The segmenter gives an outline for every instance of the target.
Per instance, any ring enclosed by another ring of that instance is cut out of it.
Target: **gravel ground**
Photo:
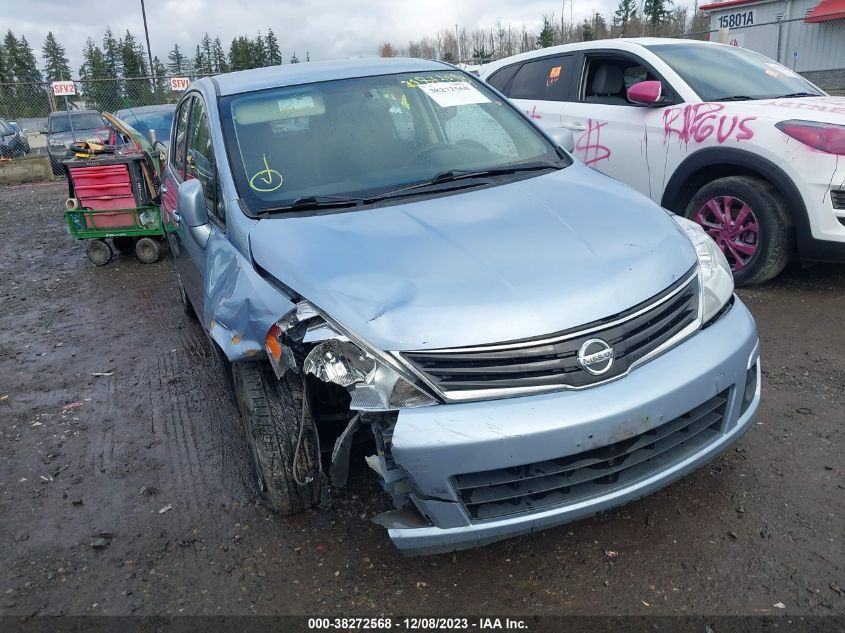
[[[150,266],[124,256],[99,269],[86,260],[83,245],[67,236],[61,211],[66,189],[58,184],[0,189],[0,344],[0,533],[4,547],[0,576],[0,614],[359,614],[704,614],[845,615],[845,559],[843,541],[845,381],[845,266],[793,267],[773,283],[740,293],[759,320],[765,389],[759,420],[737,446],[716,461],[662,491],[610,513],[551,530],[452,555],[402,559],[381,528],[368,520],[384,508],[381,492],[360,458],[355,460],[349,490],[329,509],[287,518],[275,517],[256,502],[247,468],[245,445],[201,329],[181,313],[170,257]]]

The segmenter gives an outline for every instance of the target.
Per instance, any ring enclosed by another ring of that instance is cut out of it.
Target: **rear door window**
[[[570,82],[572,77],[574,56],[570,54],[545,58],[538,60],[527,62],[521,66],[513,78],[507,96],[510,98],[543,101],[564,101],[568,99]]]

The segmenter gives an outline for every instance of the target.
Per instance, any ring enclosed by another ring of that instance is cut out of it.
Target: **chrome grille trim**
[[[447,402],[458,402],[474,400],[501,398],[563,390],[577,390],[594,387],[623,377],[635,368],[671,348],[700,328],[702,303],[701,296],[702,286],[699,279],[698,269],[696,265],[667,292],[660,293],[655,300],[645,302],[630,311],[587,326],[582,329],[575,329],[552,335],[504,343],[466,347],[398,352],[393,352],[394,356],[417,377]],[[695,316],[679,331],[643,356],[634,360],[620,373],[582,385],[574,385],[557,382],[553,384],[484,387],[476,388],[445,388],[411,359],[415,356],[436,357],[437,355],[509,352],[565,342],[617,328],[649,313],[657,314],[659,309],[689,288],[694,283],[698,291],[690,294],[696,298]]]

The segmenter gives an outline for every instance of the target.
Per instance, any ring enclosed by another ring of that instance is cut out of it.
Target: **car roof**
[[[124,115],[153,113],[175,111],[176,105],[174,104],[159,104],[155,105],[151,105],[128,108],[124,108],[114,111],[113,114],[119,118]]]
[[[71,114],[75,115],[82,114],[100,114],[100,112],[96,110],[71,110]],[[66,116],[68,111],[56,111],[50,113],[47,117],[62,116]]]
[[[216,85],[218,93],[222,96],[270,88],[343,79],[409,72],[418,72],[444,70],[457,70],[451,64],[429,60],[405,58],[368,58],[336,61],[310,62],[273,66],[218,75],[210,78]]]
[[[645,47],[676,44],[713,46],[718,44],[710,41],[675,38],[639,37],[635,38],[611,38],[566,44],[539,49],[515,55],[485,64],[481,69],[480,74],[485,77],[489,72],[516,62],[563,53],[595,49],[613,49],[633,52],[640,46]]]

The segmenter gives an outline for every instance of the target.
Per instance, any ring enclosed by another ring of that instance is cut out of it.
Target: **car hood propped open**
[[[560,171],[507,184],[378,208],[268,219],[257,222],[249,235],[254,263],[377,348],[387,351],[446,348],[500,342],[552,333],[613,315],[654,296],[689,271],[696,262],[695,251],[668,214],[645,197],[617,182],[577,163]]]

